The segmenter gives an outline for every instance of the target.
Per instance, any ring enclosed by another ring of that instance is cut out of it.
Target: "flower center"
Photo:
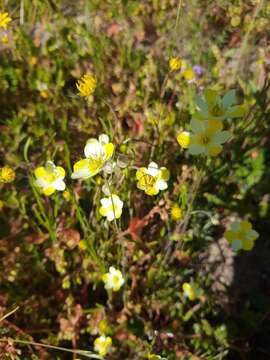
[[[139,180],[139,185],[142,187],[146,188],[153,187],[153,186],[155,182],[155,177],[154,177],[150,175],[146,174],[142,176]]]
[[[95,158],[97,159],[91,159],[90,163],[89,164],[89,168],[90,172],[94,173],[94,172],[98,171],[102,168],[104,164],[104,160],[100,158]]]
[[[206,145],[210,143],[210,138],[209,136],[204,134],[204,135],[201,136],[199,141],[202,145]]]
[[[216,104],[211,110],[211,114],[214,116],[223,116],[224,114],[224,108],[218,104]]]

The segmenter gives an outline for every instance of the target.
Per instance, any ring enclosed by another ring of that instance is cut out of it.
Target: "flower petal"
[[[159,171],[158,166],[155,162],[151,162],[148,167],[147,172],[149,175],[154,176],[154,177],[158,175]]]
[[[214,136],[213,135],[212,142],[217,145],[222,144],[228,140],[231,136],[231,133],[228,131],[219,131],[221,132],[217,132]]]
[[[195,155],[204,154],[205,152],[205,147],[201,146],[202,145],[196,144],[194,143],[189,146],[188,151],[191,155]]]
[[[205,120],[198,120],[193,118],[190,123],[190,127],[193,133],[198,134],[199,134],[205,131],[206,124]]]
[[[58,179],[52,183],[52,185],[56,190],[60,191],[64,191],[66,187],[65,183],[62,179]]]
[[[109,143],[109,139],[108,135],[104,134],[101,134],[98,139],[99,139],[99,142],[105,144]]]
[[[166,181],[165,181],[161,179],[162,180],[158,180],[155,185],[156,188],[160,190],[164,190],[167,189],[168,186]]]
[[[235,103],[236,99],[236,92],[235,90],[231,90],[227,92],[224,96],[222,100],[222,103],[225,108],[229,108],[230,107]]]
[[[86,145],[84,149],[84,153],[86,158],[92,157],[97,158],[95,157],[100,157],[102,154],[102,146],[98,141],[98,140],[93,138],[88,140]]]
[[[47,174],[46,169],[43,167],[39,167],[37,168],[36,168],[34,172],[36,177],[39,178],[45,177]]]

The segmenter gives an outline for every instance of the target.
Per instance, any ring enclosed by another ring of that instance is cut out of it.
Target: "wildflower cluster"
[[[178,57],[171,57],[169,61],[169,66],[170,70],[174,72],[176,71],[180,71],[181,76],[188,82],[193,82],[191,81],[195,80],[196,73],[195,69],[190,66],[187,62],[187,61]]]
[[[214,157],[220,154],[222,150],[222,146],[232,135],[229,130],[224,130],[224,124],[226,120],[243,116],[245,111],[243,106],[235,106],[236,99],[234,90],[229,91],[222,99],[215,90],[207,89],[203,92],[203,96],[197,96],[197,107],[195,113],[194,113],[190,123],[190,131],[185,130],[180,132],[177,137],[177,140],[181,147],[188,150],[191,155],[201,155]]]

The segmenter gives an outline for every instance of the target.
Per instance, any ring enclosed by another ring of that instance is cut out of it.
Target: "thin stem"
[[[0,342],[8,342],[13,341],[11,342],[18,343],[28,345],[38,346],[56,350],[63,351],[71,353],[75,353],[75,352],[79,355],[84,356],[88,358],[94,359],[105,360],[104,358],[94,354],[91,354],[89,351],[76,349],[77,350],[73,350],[61,347],[50,345],[45,344],[37,342],[27,341],[8,338],[9,339],[0,339]]]

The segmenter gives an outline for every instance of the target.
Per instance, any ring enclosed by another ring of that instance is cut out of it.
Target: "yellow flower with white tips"
[[[47,161],[45,167],[39,167],[35,169],[35,178],[36,176],[35,185],[47,196],[49,196],[53,194],[56,190],[59,191],[64,191],[66,187],[65,183],[63,180],[65,177],[65,171],[62,167],[58,166],[54,166],[56,165],[51,161]]]
[[[108,160],[112,158],[114,151],[114,145],[109,141],[109,137],[105,134],[101,134],[98,139],[92,138],[88,140],[84,149],[85,159],[80,160],[74,164],[74,170],[71,176],[73,180],[74,179],[86,179],[94,176],[100,172],[104,167]]]
[[[182,286],[183,292],[184,292],[184,296],[188,298],[190,301],[194,301],[197,297],[197,290],[198,290],[197,286],[193,283],[189,283],[185,282]]]
[[[142,190],[148,195],[156,195],[158,194],[160,190],[164,190],[168,188],[167,182],[169,178],[170,174],[166,167],[163,167],[159,168],[157,164],[155,162],[151,162],[148,167],[149,168],[142,167],[137,170],[136,174],[136,178],[138,182],[137,187]]]
[[[193,116],[195,119],[202,120],[224,120],[230,118],[238,118],[243,116],[246,111],[245,106],[241,105],[234,105],[236,102],[236,94],[235,90],[229,90],[222,98],[218,93],[218,92],[212,89],[205,89],[203,96],[198,96],[196,101],[197,105],[197,110]]]
[[[88,73],[88,74],[83,75],[81,79],[77,81],[76,86],[79,91],[79,92],[82,97],[87,97],[91,96],[94,92],[96,87],[96,83],[97,83],[95,78],[92,74]]]
[[[2,13],[1,11],[0,16],[0,28],[7,29],[7,25],[8,25],[11,20],[12,22],[12,20],[7,12]]]
[[[103,335],[95,339],[94,344],[94,350],[99,353],[99,355],[103,357],[104,356],[106,355],[108,351],[112,344],[112,339],[109,337],[107,337]]]
[[[223,126],[221,121],[217,120],[200,120],[192,119],[190,125],[191,131],[190,138],[190,142],[188,146],[188,150],[191,155],[199,155],[199,154],[213,157],[218,155],[222,150],[222,144],[228,140],[231,135],[230,131],[223,131]]]
[[[118,270],[111,266],[109,269],[109,272],[107,273],[102,276],[102,279],[105,284],[105,286],[106,290],[119,291],[119,290],[122,286],[124,283],[124,279],[120,270]]]
[[[122,213],[123,203],[119,197],[119,196],[115,194],[110,194],[112,195],[107,198],[102,198],[100,201],[102,206],[100,207],[99,211],[102,216],[107,217],[107,220],[110,221],[120,218]]]
[[[243,221],[236,221],[231,224],[230,229],[231,230],[226,231],[224,235],[227,240],[231,243],[233,249],[236,251],[243,249],[243,250],[250,251],[254,246],[254,241],[258,238],[259,234],[254,230],[253,231],[252,226],[250,222],[246,220],[241,220]]]

